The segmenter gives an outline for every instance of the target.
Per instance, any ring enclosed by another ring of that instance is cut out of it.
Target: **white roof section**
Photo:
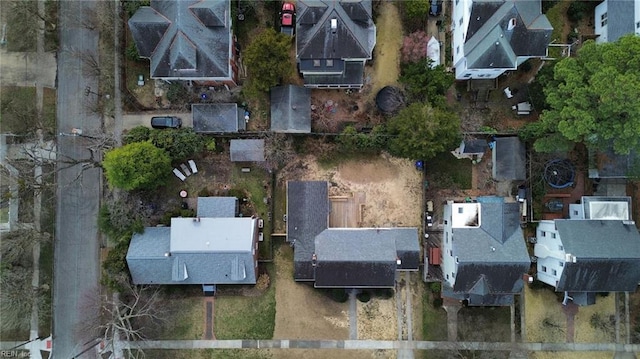
[[[427,56],[432,60],[431,67],[431,68],[435,68],[436,66],[440,65],[440,43],[436,38],[432,36],[428,42],[427,45]]]
[[[585,219],[612,220],[631,220],[631,197],[609,197],[583,196],[582,200],[585,212]]]
[[[452,203],[452,228],[475,228],[480,227],[481,223],[481,208],[480,203]]]
[[[251,218],[199,218],[171,218],[171,233],[170,252],[174,253],[215,252],[251,252],[253,237],[257,223],[257,219]]]

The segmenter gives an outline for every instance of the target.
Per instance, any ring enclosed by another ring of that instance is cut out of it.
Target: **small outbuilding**
[[[311,133],[311,89],[293,85],[287,85],[271,88],[271,131],[285,133]]]
[[[230,156],[232,162],[265,162],[265,157],[264,140],[260,139],[244,139],[240,140],[230,140]]]
[[[495,138],[492,154],[493,166],[492,171],[493,179],[499,181],[526,180],[526,156],[524,143],[516,136],[510,137],[501,137]]]
[[[246,130],[246,124],[244,114],[245,110],[241,108],[235,103],[217,103],[213,104],[192,104],[192,109],[193,127],[196,133],[233,133]]]

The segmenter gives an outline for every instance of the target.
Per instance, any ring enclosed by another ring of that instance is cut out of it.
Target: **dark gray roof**
[[[561,291],[592,291],[596,292],[613,291],[635,291],[640,281],[640,235],[634,223],[615,220],[555,220],[555,224],[566,253],[576,257],[576,262],[566,262],[561,278],[555,290]]]
[[[467,67],[471,69],[476,68],[513,68],[517,66],[517,57],[540,56],[545,56],[547,52],[547,47],[551,39],[552,27],[546,16],[541,13],[541,0],[480,0],[473,2],[464,47],[464,52],[467,59]],[[511,19],[516,19],[516,26],[509,31],[508,26]]]
[[[300,86],[288,85],[284,86],[271,88],[271,131],[275,132],[296,133],[309,133],[311,130],[311,90]]]
[[[298,0],[297,5],[297,28],[296,35],[298,59],[370,59],[375,42],[376,30],[372,17],[372,5],[370,0],[353,1],[313,0]],[[333,30],[331,26],[332,19],[336,19],[337,27]]]
[[[492,170],[494,179],[499,181],[508,180],[524,180],[526,177],[526,161],[525,146],[518,137],[513,136],[511,137],[499,137],[495,139],[495,145],[492,152],[493,164]]]
[[[192,114],[194,130],[198,133],[225,133],[236,132],[245,130],[246,126],[244,118],[244,110],[240,108],[234,103],[217,103],[215,104],[192,104]]]
[[[392,234],[393,229],[376,231],[375,229],[327,229],[318,235],[315,240],[315,251],[317,255],[317,265],[315,269],[315,287],[393,287],[395,282],[396,260],[396,245]]]
[[[364,82],[364,68],[365,66],[363,62],[345,62],[344,72],[337,74],[316,74],[304,73],[305,86],[310,87],[329,87],[358,88],[363,86]],[[312,61],[310,60],[301,60],[301,64],[306,61]]]
[[[140,56],[151,59],[151,78],[173,78],[207,80],[231,80],[233,76],[229,59],[233,58],[231,37],[230,0],[183,0],[179,1],[151,1],[151,6],[141,7],[129,20],[128,24]]]
[[[311,264],[311,258],[315,250],[315,236],[328,228],[328,219],[330,208],[328,196],[328,183],[324,181],[289,181],[287,185],[287,241],[294,243],[294,279],[299,280],[306,280],[310,281],[314,280],[313,268]]]
[[[260,139],[238,139],[230,141],[230,157],[232,162],[261,162],[265,161],[265,151],[264,140]]]
[[[480,203],[480,227],[452,228],[452,241],[453,251],[458,259],[458,265],[453,292],[479,295],[517,293],[523,288],[522,275],[528,272],[530,264],[530,259],[519,222],[520,216],[518,203],[490,202],[492,203]]]
[[[483,153],[487,150],[488,146],[487,140],[483,139],[468,139],[470,140],[465,140],[463,141],[464,145],[464,149],[463,149],[462,153],[468,154],[469,153]]]
[[[635,32],[635,7],[640,5],[634,4],[636,0],[607,0],[607,15],[608,19],[607,28],[607,42],[614,42],[623,36]],[[600,19],[596,19],[596,21],[600,21]]]
[[[253,255],[251,251],[243,252],[235,252],[173,253],[168,257],[170,245],[170,227],[147,227],[143,233],[133,235],[127,254],[127,263],[134,284],[255,284],[256,278]]]
[[[237,212],[238,200],[236,197],[198,197],[197,202],[197,217],[209,217],[213,218],[224,217],[235,217]]]

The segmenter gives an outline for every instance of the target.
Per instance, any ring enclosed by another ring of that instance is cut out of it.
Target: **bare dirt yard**
[[[403,34],[402,22],[400,16],[397,6],[395,2],[383,2],[378,10],[377,23],[376,45],[374,51],[374,59],[373,72],[370,73],[372,86],[369,93],[371,101],[374,98],[378,90],[385,86],[398,84],[397,80],[400,74],[400,50],[402,46]]]
[[[391,227],[396,226],[413,227],[420,226],[421,216],[421,172],[416,171],[412,162],[404,159],[395,158],[385,154],[367,160],[349,160],[328,168],[321,167],[313,156],[307,156],[296,162],[292,163],[279,173],[280,180],[325,180],[331,183],[330,196],[350,195],[356,192],[362,192],[366,194],[366,202],[364,206],[362,227]]]

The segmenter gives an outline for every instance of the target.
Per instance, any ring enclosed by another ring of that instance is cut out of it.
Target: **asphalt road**
[[[77,357],[97,335],[83,328],[79,323],[92,323],[98,314],[98,308],[89,305],[99,294],[99,246],[97,226],[97,217],[101,194],[101,171],[96,168],[83,170],[81,163],[60,171],[69,164],[59,162],[68,159],[83,160],[90,156],[87,147],[90,139],[82,137],[58,136],[59,166],[57,177],[57,221],[54,245],[53,337],[52,355],[54,359],[93,358],[97,355],[93,349]],[[101,128],[101,117],[95,114],[88,113],[86,103],[90,96],[84,96],[85,86],[97,89],[97,79],[83,76],[82,61],[76,56],[70,54],[70,50],[97,52],[98,44],[98,33],[81,27],[77,20],[77,14],[83,14],[85,8],[95,7],[95,1],[59,1],[60,48],[58,54],[58,85],[57,110],[58,132],[69,133],[72,128],[81,128],[84,133],[97,133]]]

